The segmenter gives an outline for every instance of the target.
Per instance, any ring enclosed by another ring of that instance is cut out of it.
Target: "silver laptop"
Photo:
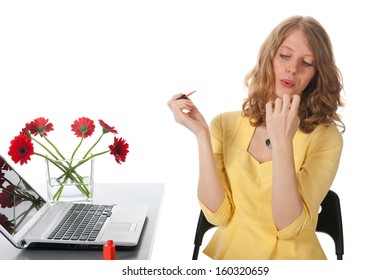
[[[147,218],[148,207],[141,205],[103,205],[63,202],[49,203],[31,187],[0,154],[0,231],[16,248],[59,249],[100,249],[109,240],[113,240],[118,249],[130,249],[137,245]]]

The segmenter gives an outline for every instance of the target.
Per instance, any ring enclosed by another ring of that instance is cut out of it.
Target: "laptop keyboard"
[[[111,216],[112,212],[111,211],[113,207],[112,205],[104,205],[82,204],[74,204],[64,217],[48,237],[48,239],[59,240],[65,240],[94,241],[97,237],[107,218]]]

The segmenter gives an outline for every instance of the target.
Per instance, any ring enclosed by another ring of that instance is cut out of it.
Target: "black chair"
[[[192,260],[197,260],[199,252],[200,247],[201,247],[204,234],[210,229],[216,226],[208,222],[201,209],[200,212],[197,226],[194,243],[194,248]]]
[[[335,253],[337,256],[337,260],[342,260],[344,252],[343,231],[342,222],[340,201],[338,195],[334,191],[330,190],[326,196],[321,204],[321,212],[319,213],[317,226],[316,231],[325,233],[329,235],[333,240],[335,244]],[[207,231],[216,226],[208,222],[202,211],[200,211],[195,237],[194,244],[194,248],[192,260],[197,260],[198,258],[199,250],[202,244],[203,236]]]
[[[334,191],[330,190],[329,191],[324,199],[321,204],[321,212],[319,213],[317,226],[316,231],[325,233],[331,236],[335,244],[335,253],[337,257],[337,260],[342,260],[344,252],[344,246],[343,231],[341,210],[340,201],[338,195]]]

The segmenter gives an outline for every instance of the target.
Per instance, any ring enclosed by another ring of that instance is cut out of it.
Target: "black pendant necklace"
[[[272,149],[272,144],[269,138],[268,137],[265,141],[265,145],[270,149]]]

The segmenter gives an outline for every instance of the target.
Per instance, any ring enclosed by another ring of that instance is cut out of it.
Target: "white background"
[[[338,174],[332,187],[340,196],[342,205],[345,243],[345,275],[362,273],[361,267],[380,269],[390,248],[387,241],[389,152],[388,114],[389,90],[389,44],[387,39],[390,20],[383,1],[217,1],[113,1],[0,1],[0,104],[1,108],[0,153],[7,158],[10,141],[26,123],[37,117],[49,118],[55,129],[48,137],[63,151],[71,151],[78,141],[70,131],[70,124],[77,118],[84,116],[95,120],[102,119],[119,130],[119,135],[128,141],[131,149],[126,162],[120,166],[108,155],[98,158],[96,170],[96,182],[161,182],[167,184],[152,259],[179,262],[191,258],[194,234],[199,209],[196,197],[197,173],[197,147],[193,135],[175,122],[166,104],[173,94],[197,90],[192,98],[208,121],[221,112],[240,109],[246,94],[243,84],[243,77],[254,65],[260,45],[271,30],[282,20],[292,15],[310,15],[320,21],[332,39],[337,64],[344,77],[346,106],[341,112],[347,128],[344,137],[344,149]],[[44,167],[41,159],[34,156],[31,162],[19,168],[23,176],[33,184],[44,183]],[[320,237],[329,259],[334,259],[333,244],[326,237]],[[99,147],[102,151],[113,140],[108,134]]]

